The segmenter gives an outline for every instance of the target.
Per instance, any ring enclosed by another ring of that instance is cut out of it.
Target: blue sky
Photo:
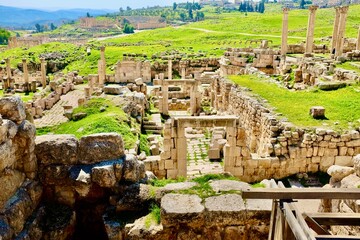
[[[133,8],[138,8],[157,5],[162,5],[160,6],[168,5],[172,5],[174,1],[179,2],[186,2],[186,0],[131,0],[133,1],[125,0],[64,0],[17,0],[0,0],[0,5],[18,7],[24,8],[43,9],[48,9],[52,10],[61,9],[77,8],[96,9],[112,9],[117,10],[121,7],[129,6]]]

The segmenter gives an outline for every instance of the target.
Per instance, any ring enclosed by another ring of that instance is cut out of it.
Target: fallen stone
[[[311,107],[310,111],[310,115],[315,119],[324,119],[325,117],[325,108],[321,106],[314,106],[312,107]]]
[[[124,161],[123,172],[123,179],[121,180],[132,182],[137,182],[145,177],[145,167],[143,162],[137,160],[136,156],[135,156],[131,154],[127,154]]]
[[[120,86],[111,85],[109,86],[105,86],[103,89],[105,94],[116,95],[120,95],[122,91],[123,88]]]
[[[126,189],[124,194],[122,198],[117,202],[116,206],[116,210],[117,212],[128,211],[141,211],[145,209],[148,209],[151,201],[152,201],[154,196],[152,196],[151,191],[151,186],[146,184],[140,184],[136,183],[131,185],[127,188]]]
[[[241,191],[245,189],[251,188],[251,187],[248,183],[232,180],[217,180],[210,182],[210,186],[212,187],[215,192],[232,191]]]
[[[355,171],[356,170],[352,167],[346,167],[337,165],[333,165],[328,168],[327,172],[331,177],[333,181],[337,182],[342,180],[343,178],[348,176],[349,175],[354,173]]]
[[[102,187],[109,188],[113,187],[117,183],[115,175],[115,173],[113,165],[106,165],[108,166],[94,167],[92,170],[91,177],[92,181],[96,183],[100,186]]]
[[[20,98],[21,97],[14,96],[16,97],[4,97],[0,99],[0,113],[4,119],[8,119],[18,124],[21,124],[26,118],[26,114],[25,109],[23,103]]]
[[[165,185],[165,186],[158,189],[157,188],[156,195],[156,199],[160,199],[159,200],[166,194],[169,193],[183,190],[187,190],[197,185],[197,183],[193,182],[180,182],[178,183],[172,183]]]

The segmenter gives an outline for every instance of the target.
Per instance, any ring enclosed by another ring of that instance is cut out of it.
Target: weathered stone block
[[[348,167],[353,165],[352,157],[350,156],[336,156],[335,159],[335,165],[345,166],[349,166]]]
[[[104,161],[109,160],[113,160],[118,159],[124,156],[124,144],[121,135],[114,133],[103,133],[99,134],[95,134],[83,137],[80,139],[78,155],[78,159],[79,163],[90,164]]]
[[[333,165],[328,168],[327,173],[331,176],[333,181],[336,182],[340,181],[345,177],[346,177],[351,174],[355,172],[355,169],[351,167],[346,167],[337,165]]]
[[[37,157],[39,164],[46,165],[55,164],[59,164],[72,165],[77,163],[78,145],[78,141],[74,135],[45,135],[41,136],[38,136],[35,141],[36,146],[35,149],[35,153]]]
[[[0,99],[0,114],[4,119],[8,119],[18,124],[25,120],[26,116],[25,109],[23,103],[20,98],[21,97],[4,97]]]
[[[12,197],[17,190],[22,184],[25,178],[24,174],[20,172],[15,170],[7,169],[0,176],[0,184],[1,188],[0,201],[0,209],[2,209],[7,201]]]
[[[203,213],[205,208],[201,203],[202,201],[200,197],[196,195],[178,194],[166,194],[161,200],[161,221],[164,226],[175,226],[180,224],[184,224],[190,226],[196,227],[197,226],[201,226],[204,222],[204,217]]]
[[[117,182],[113,165],[107,165],[105,166],[95,167],[92,169],[91,176],[91,180],[96,183],[100,186],[105,188],[109,188],[114,187]]]
[[[310,110],[310,114],[313,118],[317,119],[321,119],[325,118],[325,108],[321,106],[312,106]]]

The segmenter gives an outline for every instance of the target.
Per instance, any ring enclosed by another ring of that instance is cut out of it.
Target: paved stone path
[[[208,155],[208,150],[210,142],[210,139],[205,137],[205,134],[200,132],[195,134],[193,133],[186,133],[187,141],[187,173],[188,177],[196,177],[201,175],[210,174],[217,174],[223,172],[223,167],[220,162],[213,162],[209,160]]]
[[[83,89],[83,86],[75,86],[75,90],[69,92],[61,97],[61,98],[50,110],[46,110],[44,111],[44,115],[42,118],[36,119],[34,121],[36,128],[40,128],[45,127],[58,125],[62,123],[69,121],[67,120],[69,119],[64,116],[63,115],[64,111],[63,106],[66,105],[70,105],[74,107],[74,108],[78,106],[78,99],[81,98],[85,97]]]

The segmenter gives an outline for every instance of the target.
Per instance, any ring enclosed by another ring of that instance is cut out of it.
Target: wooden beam
[[[330,233],[321,226],[313,219],[305,214],[304,214],[305,215],[304,217],[306,222],[310,228],[314,231],[315,231],[316,234],[321,235],[331,235]]]
[[[288,203],[289,206],[292,207],[293,211],[295,214],[297,220],[299,224],[303,230],[308,239],[315,240],[315,239],[311,231],[311,230],[305,221],[302,215],[296,206],[296,203]]]
[[[315,237],[316,239],[317,240],[330,240],[328,239],[337,240],[360,240],[360,237],[358,236],[349,236],[333,235],[319,235]]]
[[[286,221],[290,228],[291,228],[292,232],[296,239],[301,240],[311,239],[313,238],[309,238],[297,220],[292,211],[287,203],[284,203],[284,207],[283,210]],[[285,239],[287,239],[285,234]]]
[[[242,191],[242,197],[245,199],[360,199],[360,188],[315,188],[284,188],[286,189],[280,188],[273,189],[271,188],[250,188]]]
[[[307,213],[307,216],[311,218],[319,224],[322,225],[336,225],[355,226],[360,226],[360,214],[358,213]]]

